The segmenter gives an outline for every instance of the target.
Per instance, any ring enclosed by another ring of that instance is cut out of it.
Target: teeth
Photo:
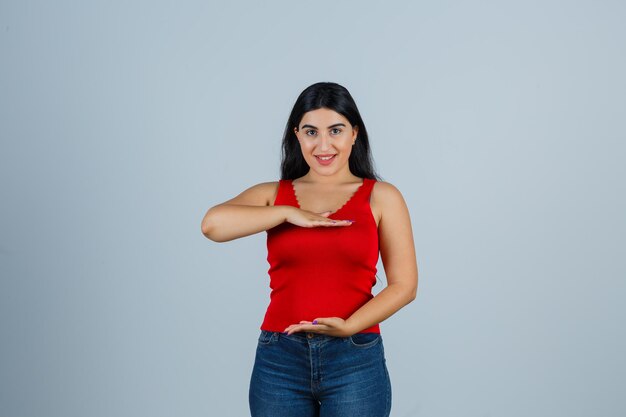
[[[328,160],[332,158],[333,157],[335,156],[333,155],[334,156],[322,157],[317,156],[319,157],[317,158],[324,160]]]

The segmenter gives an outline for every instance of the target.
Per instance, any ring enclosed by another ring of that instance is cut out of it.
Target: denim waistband
[[[347,340],[347,337],[340,337],[328,335],[312,332],[296,332],[289,335],[281,332],[277,332],[265,330],[260,331],[266,335],[272,335],[278,338],[284,338],[304,343],[322,343],[335,340]]]
[[[261,336],[265,338],[270,338],[275,341],[276,341],[282,338],[306,345],[324,345],[331,342],[347,342],[351,337],[340,337],[311,332],[298,332],[288,335],[282,332],[271,331],[265,330],[261,330]],[[376,333],[374,334],[380,335],[380,333]],[[373,334],[368,332],[367,334]]]

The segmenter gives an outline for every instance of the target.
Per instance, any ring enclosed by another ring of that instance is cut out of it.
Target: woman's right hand
[[[349,220],[335,220],[327,218],[333,211],[328,211],[320,213],[316,213],[298,208],[299,207],[291,207],[294,209],[289,211],[285,221],[298,226],[310,228],[322,226],[322,227],[345,226],[351,225],[353,221]]]

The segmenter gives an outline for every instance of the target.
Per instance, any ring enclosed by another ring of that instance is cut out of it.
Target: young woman
[[[271,293],[270,302],[261,325],[249,389],[249,404],[252,417],[387,417],[391,408],[391,387],[379,324],[416,298],[418,275],[409,211],[401,194],[392,184],[378,180],[374,172],[367,132],[354,100],[347,89],[335,83],[322,82],[311,85],[300,94],[289,117],[282,143],[281,180],[254,185],[234,198],[209,209],[202,222],[202,233],[214,242],[225,242],[266,230]],[[374,297],[370,290],[375,284],[379,251],[386,271],[387,286]]]

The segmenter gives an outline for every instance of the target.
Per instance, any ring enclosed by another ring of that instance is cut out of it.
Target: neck
[[[299,181],[312,183],[319,184],[326,184],[330,185],[335,184],[342,184],[358,182],[360,181],[360,178],[354,175],[348,170],[330,175],[321,175],[309,169],[309,172],[300,178]]]

